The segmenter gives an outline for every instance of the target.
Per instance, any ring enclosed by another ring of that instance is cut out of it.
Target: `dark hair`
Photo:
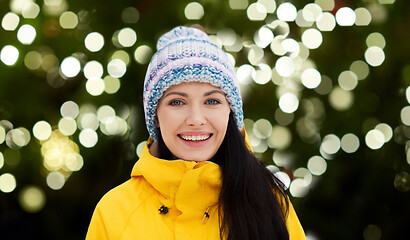
[[[282,182],[275,177],[259,160],[247,147],[244,138],[238,129],[231,112],[225,137],[218,151],[211,161],[220,165],[222,173],[222,186],[219,198],[220,238],[230,240],[275,240],[290,239],[286,225],[286,219],[289,203]],[[160,157],[164,159],[173,159],[174,157],[163,141],[160,135],[158,143]]]

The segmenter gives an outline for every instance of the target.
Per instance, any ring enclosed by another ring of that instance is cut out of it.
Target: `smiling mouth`
[[[184,135],[178,134],[178,137],[185,141],[197,142],[204,141],[208,140],[213,134],[211,132],[210,134],[194,135]]]

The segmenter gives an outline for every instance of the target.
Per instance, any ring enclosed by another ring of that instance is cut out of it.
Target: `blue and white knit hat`
[[[227,55],[221,48],[210,42],[209,38],[205,32],[195,28],[181,27],[177,27],[162,36],[157,43],[157,52],[152,58],[147,70],[144,84],[143,99],[146,125],[150,135],[156,142],[158,135],[156,128],[156,112],[158,103],[163,94],[170,86],[179,84],[183,82],[206,82],[218,87],[224,92],[233,112],[237,126],[241,130],[243,126],[243,119],[242,100],[240,95],[239,86],[236,76],[234,67]]]

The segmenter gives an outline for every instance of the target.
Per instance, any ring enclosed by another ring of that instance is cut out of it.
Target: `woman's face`
[[[230,107],[224,93],[219,88],[207,83],[195,82],[183,83],[169,87],[164,93],[159,102],[157,110],[158,124],[164,142],[173,155],[179,159],[197,161],[206,161],[211,159],[217,152],[225,136],[230,112]]]

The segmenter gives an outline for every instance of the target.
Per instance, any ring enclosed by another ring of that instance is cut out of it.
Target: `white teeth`
[[[188,141],[202,141],[208,139],[210,137],[210,133],[209,135],[180,135],[181,138]]]

